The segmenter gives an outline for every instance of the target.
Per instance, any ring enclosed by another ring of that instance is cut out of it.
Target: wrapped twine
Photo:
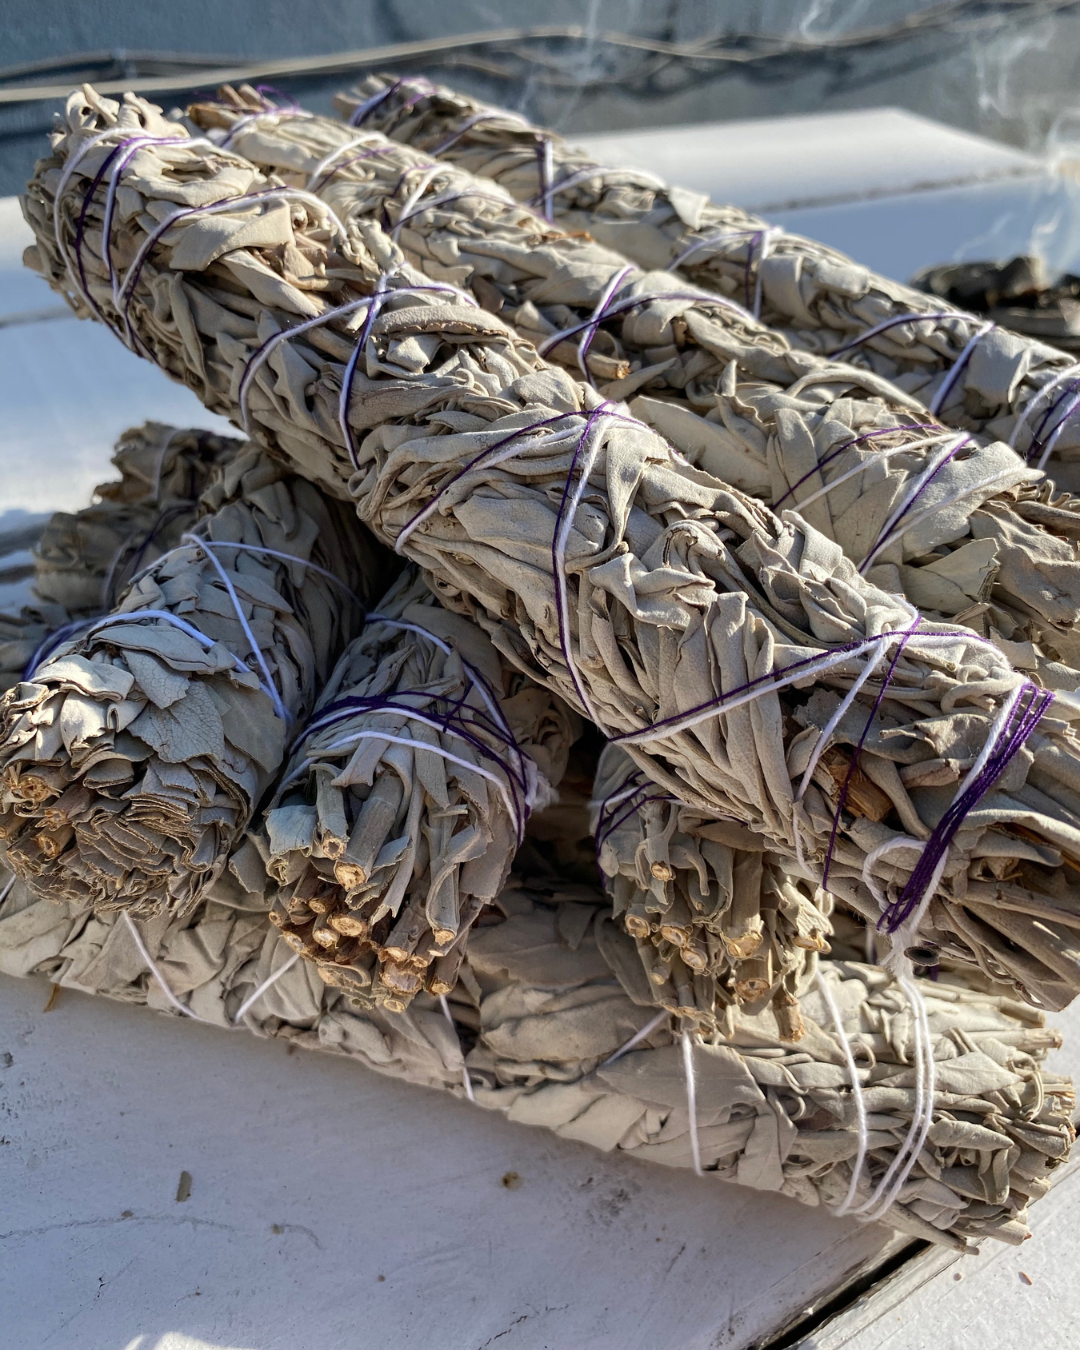
[[[412,568],[400,577],[337,664],[265,814],[267,871],[280,884],[270,916],[293,948],[317,964],[321,977],[365,1002],[401,1011],[421,989],[444,995],[453,989],[474,921],[501,891],[533,808],[547,804],[564,771],[578,720],[553,695],[510,668],[475,624],[442,608]]]
[[[617,952],[628,940],[611,921],[602,895],[549,878],[512,879],[490,912],[493,922],[474,931],[454,991],[442,1001],[422,991],[403,1012],[361,1004],[319,980],[311,963],[298,960],[270,925],[261,898],[225,874],[190,915],[165,914],[132,925],[129,916],[90,913],[36,899],[24,885],[0,886],[0,971],[13,975],[42,974],[64,988],[73,988],[350,1057],[379,1073],[470,1097],[479,1106],[592,1146],[672,1167],[698,1167],[704,1180],[733,1181],[894,1228],[961,1251],[985,1236],[1016,1244],[1028,1237],[1028,1203],[1044,1195],[1072,1145],[1073,1084],[1041,1066],[1059,1040],[1038,1012],[1000,995],[967,989],[961,981],[921,982],[933,1068],[929,1091],[908,995],[885,971],[856,963],[822,961],[817,986],[803,997],[804,1036],[796,1047],[781,1040],[771,1012],[734,1012],[729,1035],[674,1039],[668,1016],[636,1001],[633,946],[626,961]],[[628,995],[612,966],[630,974]]]
[[[1080,861],[1080,747],[1071,723],[1080,706],[1024,680],[998,648],[963,627],[926,624],[903,599],[868,582],[834,544],[793,512],[779,516],[676,455],[657,433],[600,393],[547,365],[498,318],[412,272],[374,220],[336,221],[323,202],[263,179],[226,148],[190,140],[139,99],[107,104],[89,93],[74,98],[25,203],[48,279],[303,473],[348,496],[379,539],[425,569],[446,606],[473,615],[507,659],[588,717],[659,785],[693,808],[746,825],[891,934],[897,950],[930,940],[1053,1008],[1068,1002],[1080,986],[1073,932],[1080,924],[1080,896],[1061,860]]]
[[[0,701],[0,828],[11,863],[39,896],[97,907],[187,913],[220,870],[278,769],[295,721],[309,712],[341,649],[361,625],[364,598],[377,577],[376,555],[349,511],[250,446],[229,465],[204,495],[205,520],[134,580],[115,609],[58,646]]]
[[[655,1001],[694,1028],[731,1032],[737,1007],[750,1013],[770,1006],[781,1039],[799,1041],[804,1033],[797,999],[817,978],[817,955],[829,952],[831,897],[807,880],[790,874],[791,863],[767,852],[765,840],[733,822],[695,811],[656,787],[621,749],[610,746],[601,757],[591,810],[597,855],[615,919],[634,940]]]
[[[671,268],[692,283],[740,302],[802,349],[841,358],[892,381],[953,427],[1008,440],[1029,463],[1048,469],[1063,488],[1080,490],[1080,368],[1062,351],[962,311],[943,300],[877,274],[835,250],[772,225],[733,206],[716,206],[704,194],[667,185],[643,170],[606,166],[517,114],[498,109],[424,79],[373,75],[336,101],[344,116],[359,128],[371,128],[493,181],[512,196],[572,232],[583,231],[647,269]]]
[[[1009,642],[1013,661],[1056,687],[1076,688],[1080,663],[1080,501],[1058,494],[1009,447],[950,432],[894,387],[850,366],[807,359],[741,310],[662,272],[645,273],[584,235],[558,230],[479,178],[377,134],[293,110],[275,110],[253,91],[224,90],[221,104],[197,104],[189,112],[199,126],[262,168],[322,197],[347,229],[373,218],[386,224],[410,261],[441,282],[465,287],[483,307],[506,318],[543,353],[596,383],[608,400],[629,399],[630,412],[660,432],[688,461],[782,509],[797,510],[880,585],[905,594],[919,609],[975,626],[984,636]]]

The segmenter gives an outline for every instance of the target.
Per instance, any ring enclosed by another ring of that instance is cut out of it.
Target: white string
[[[475,1104],[475,1095],[468,1068],[464,1061],[464,1055],[462,1055],[462,1081],[468,1100]],[[456,1038],[458,1037],[457,1028],[451,1013],[447,999],[445,995],[438,995],[442,1010]]]
[[[372,133],[368,132],[352,138],[324,157],[307,176],[308,183],[315,185],[330,166],[350,150],[359,145],[370,144],[373,138]],[[376,150],[384,148],[376,146]]]
[[[947,432],[933,435],[904,445],[876,450],[852,468],[839,475],[819,489],[806,496],[798,498],[793,505],[793,509],[801,512],[809,505],[833,491],[837,486],[860,474],[878,462],[900,454],[907,454],[941,443],[943,436],[952,437],[953,433]],[[797,485],[788,491],[793,496],[798,489]],[[856,449],[855,443],[845,449]]]
[[[200,548],[217,573],[225,588],[247,640],[251,647],[265,681],[264,688],[271,698],[277,715],[282,721],[289,723],[294,719],[286,708],[272,679],[264,655],[244,614],[236,591],[226,571],[205,540],[191,534],[185,534],[182,538],[182,542],[192,544]]]
[[[428,751],[466,770],[477,774],[495,785],[519,834],[525,825],[503,779],[489,770],[455,755],[441,746],[375,729],[361,729],[322,748],[324,755],[345,748],[359,741],[369,739],[380,740],[419,750]],[[434,729],[467,741],[466,736],[420,713],[401,707],[400,719],[418,721]],[[278,793],[304,775],[316,761],[306,758],[300,766],[281,783]],[[397,715],[389,710],[378,710],[390,716]]]
[[[470,467],[469,472],[486,470],[516,456],[524,451],[539,448],[564,440],[570,432],[566,429],[543,433],[521,445],[516,437],[490,457],[478,460]],[[430,502],[402,528],[395,541],[394,548],[395,553],[401,554],[405,543],[414,531],[439,509],[444,493],[440,491],[436,493]],[[527,431],[529,427],[523,427],[522,432]]]
[[[333,573],[310,560],[270,548],[231,541],[209,540],[199,536],[189,536],[196,539],[205,548],[229,548],[247,552],[269,556],[310,569],[334,583],[363,609],[365,604],[360,597],[338,577]]]
[[[13,871],[12,874],[4,885],[2,890],[0,890],[0,903],[3,903],[12,889],[16,879],[16,875]]]
[[[912,528],[927,518],[966,498],[981,492],[995,484],[1015,477],[1016,469],[1010,468],[964,486],[942,500],[915,513],[888,537],[881,537],[879,542],[858,567],[861,574],[869,567],[876,556],[890,544],[900,539]]]
[[[1043,397],[1049,394],[1061,384],[1073,379],[1080,378],[1080,362],[1067,367],[1051,380],[1037,389],[1018,416],[1007,443],[1012,448],[1016,448],[1020,432],[1027,423],[1036,406]],[[1038,467],[1043,467],[1041,461]]]
[[[668,270],[673,271],[679,267],[693,255],[716,244],[722,243],[728,240],[755,236],[762,231],[755,228],[749,228],[740,230],[723,230],[715,232],[693,242],[685,248],[672,260],[668,264]]]
[[[242,377],[238,392],[238,402],[242,428],[247,436],[251,436],[247,403],[251,387],[257,373],[276,347],[285,341],[332,320],[352,313],[359,309],[372,303],[372,297],[365,297],[333,308],[291,327],[283,329],[262,344],[252,355]]]
[[[817,984],[831,1015],[839,1044],[843,1053],[853,1091],[857,1122],[858,1144],[847,1193],[844,1199],[835,1211],[839,1216],[847,1213],[856,1197],[858,1185],[862,1173],[869,1142],[866,1107],[858,1071],[849,1039],[845,1031],[841,1015],[830,985],[819,964],[816,978]]]
[[[170,1004],[183,1015],[201,1022],[208,1022],[189,1007],[182,1003],[166,982],[161,972],[151,956],[140,933],[129,911],[125,909],[123,915],[139,953]]]
[[[646,1038],[666,1019],[670,1017],[670,1013],[666,1010],[661,1010],[628,1040],[598,1066],[598,1071],[607,1068],[633,1049]]]
[[[833,350],[829,355],[834,358],[844,352],[904,323],[958,319],[969,322],[982,323],[977,317],[959,310],[931,311],[923,313],[908,313],[891,317],[862,332],[852,339]],[[917,333],[915,339],[920,340]]]
[[[943,380],[928,406],[928,411],[936,416],[961,372],[969,356],[983,337],[996,328],[996,324],[987,320],[969,340]]]
[[[1071,398],[1058,420],[1053,432],[1048,439],[1043,453],[1040,458],[1037,467],[1042,469],[1052,454],[1067,425],[1069,419],[1080,404],[1080,393],[1076,393]]]
[[[445,166],[436,162],[427,166],[422,172],[416,185],[407,197],[401,208],[397,222],[390,231],[391,237],[396,243],[400,232],[414,206],[431,182]]]
[[[220,142],[220,148],[228,148],[231,141],[243,130],[256,123],[273,118],[302,118],[311,119],[315,114],[299,109],[287,109],[275,108],[242,116],[235,122]]]
[[[566,549],[579,505],[587,487],[608,423],[613,420],[610,414],[601,413],[588,430],[589,439],[568,504],[568,508],[564,511],[553,542],[554,581],[561,633],[565,633],[564,653],[570,677],[587,716],[596,726],[603,726],[576,665],[570,633],[570,615],[565,560]]]
[[[257,986],[255,990],[242,1003],[233,1020],[233,1025],[238,1026],[245,1015],[264,993],[271,987],[289,970],[300,960],[300,952],[294,952],[278,969]]]
[[[692,1053],[691,1037],[689,1031],[684,1031],[680,1036],[686,1087],[690,1142],[694,1172],[699,1177],[704,1175],[701,1158],[697,1121],[696,1082]]]
[[[577,323],[548,337],[538,348],[539,355],[545,356],[564,339],[580,331],[577,359],[579,367],[586,378],[590,378],[586,363],[587,349],[599,325],[603,320],[605,312],[613,297],[629,275],[636,270],[631,263],[617,271],[608,281],[584,328]]]

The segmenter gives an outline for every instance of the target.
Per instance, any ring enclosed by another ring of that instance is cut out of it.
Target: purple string
[[[946,312],[930,312],[918,315],[902,315],[873,326],[867,331],[830,352],[830,357],[835,357],[890,329],[903,323],[956,318],[976,322],[982,322],[975,316],[959,311],[950,311]]]
[[[827,883],[843,809],[866,738],[883,701],[905,647],[915,632],[909,631],[902,636],[898,645],[854,751],[839,796],[837,806],[833,819],[822,875],[822,889],[827,891]]]
[[[722,308],[735,310],[742,316],[748,318],[752,317],[736,302],[704,292],[666,292],[637,296],[606,306],[603,313],[598,317],[590,317],[546,340],[540,349],[542,354],[553,345],[553,339],[565,340],[590,327],[623,312],[655,301],[676,300],[684,300],[717,305]]]
[[[49,656],[69,639],[96,622],[96,618],[86,618],[67,622],[45,637],[36,647],[22,673],[23,680],[30,680],[34,672]]]
[[[655,787],[651,782],[642,781],[630,796],[613,808],[608,807],[611,799],[632,783],[635,778],[643,778],[641,771],[637,770],[622,781],[601,803],[595,837],[595,854],[602,876],[609,877],[600,866],[600,856],[603,844],[631,815],[650,802],[675,801],[669,794],[640,795],[649,792]],[[622,807],[621,814],[614,815]]]
[[[310,190],[315,193],[317,187],[324,187],[340,171],[356,163],[368,159],[385,155],[394,148],[393,143],[388,145],[365,150],[339,161],[333,163],[310,184]]]
[[[1037,430],[1033,432],[1031,444],[1025,456],[1026,462],[1031,463],[1035,458],[1037,453],[1041,453],[1045,444],[1042,434],[1050,417],[1054,414],[1064,401],[1080,390],[1080,375],[1077,378],[1067,383],[1065,387],[1046,409],[1039,423]],[[1058,425],[1062,425],[1072,410],[1071,407],[1063,416]]]
[[[519,843],[523,840],[524,825],[530,813],[525,796],[528,788],[522,761],[517,772],[511,763],[469,729],[470,725],[475,726],[500,740],[522,760],[522,752],[509,730],[498,730],[475,718],[466,718],[461,710],[470,707],[463,698],[454,700],[444,696],[406,690],[396,695],[369,696],[347,695],[329,704],[305,730],[305,740],[315,733],[347,719],[355,713],[393,713],[427,722],[424,710],[402,701],[408,697],[428,699],[433,703],[447,703],[448,709],[442,716],[431,712],[430,719],[446,735],[455,736],[470,745],[482,758],[486,758],[502,770],[510,788],[516,816],[515,827]]]
[[[859,567],[859,571],[868,566],[871,562],[897,534],[897,528],[938,475],[952,460],[957,453],[968,446],[974,441],[970,435],[963,438],[945,455],[910,498],[892,521],[883,531],[869,551]]]
[[[612,406],[606,401],[590,413],[576,445],[567,472],[552,539],[551,551],[553,580],[555,580],[556,604],[560,646],[567,670],[570,675],[583,708],[587,710],[591,708],[591,703],[584,690],[571,654],[570,646],[568,605],[565,614],[557,579],[564,569],[560,567],[559,554],[559,536],[561,526],[572,488],[576,468],[590,433],[596,421],[606,415]]]
[[[900,896],[884,911],[878,929],[893,934],[908,917],[922,898],[938,865],[967,816],[994,785],[1030,736],[1053,702],[1053,691],[1042,690],[1029,683],[1024,689],[984,768],[967,790],[952,803],[932,832]]]
[[[722,705],[732,698],[768,684],[779,676],[786,676],[804,667],[819,662],[826,656],[839,655],[867,647],[867,640],[859,640],[837,646],[824,647],[812,656],[801,659],[770,673],[760,676],[717,697],[685,710],[639,730],[616,734],[608,738],[611,743],[632,741],[646,732],[652,733],[681,722],[690,717],[713,710],[722,711]],[[976,642],[997,649],[992,640],[984,638],[970,630],[924,629],[914,627],[907,630],[894,630],[897,637],[947,637],[966,642]]]
[[[782,502],[792,495],[809,479],[843,453],[864,441],[876,437],[912,430],[938,431],[940,427],[936,424],[908,424],[878,429],[858,436],[825,455],[816,466],[801,477],[784,493],[772,503],[772,511],[776,511]]]

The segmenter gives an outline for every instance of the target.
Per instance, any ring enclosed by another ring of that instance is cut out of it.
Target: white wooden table
[[[770,1344],[830,1350],[964,1350],[1020,1343],[1049,1350],[1080,1345],[1080,1295],[1071,1271],[1072,1227],[1080,1216],[1080,1190],[1068,1179],[1034,1210],[1036,1239],[1019,1250],[996,1247],[960,1263],[936,1250],[912,1257],[910,1242],[784,1200],[597,1152],[336,1060],[65,991],[47,1014],[45,982],[0,980],[0,1348],[15,1350],[448,1350],[743,1350]],[[145,418],[225,429],[193,399],[95,325],[61,318],[11,324],[10,317],[56,305],[41,282],[17,270],[26,232],[11,200],[0,202],[0,406],[5,411],[0,510],[78,508],[108,472],[109,447],[123,428]],[[1056,1067],[1080,1076],[1079,1009],[1053,1019],[1071,1035]],[[790,130],[771,139],[757,132],[756,174],[772,153],[776,180],[783,181]],[[191,1174],[190,1198],[176,1200],[182,1171]]]

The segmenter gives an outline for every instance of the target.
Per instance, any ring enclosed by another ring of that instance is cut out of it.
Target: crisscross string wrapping
[[[875,450],[874,457],[868,458],[807,496],[801,497],[793,503],[794,509],[800,510],[827,494],[842,483],[863,472],[877,462],[898,454],[905,454],[924,449],[954,435],[933,424],[908,424],[875,429],[857,436],[824,455],[815,467],[806,472],[786,491],[773,501],[772,508],[775,513],[805,483],[846,452],[866,441],[882,436],[923,429],[934,434],[898,447]]]
[[[743,307],[725,297],[702,291],[688,292],[665,292],[636,295],[617,302],[614,298],[628,276],[638,270],[632,265],[626,265],[610,279],[590,317],[559,331],[545,339],[538,349],[541,356],[545,356],[563,341],[582,333],[578,346],[578,364],[589,383],[594,383],[586,363],[588,350],[600,325],[608,319],[654,301],[693,301],[715,304],[732,311],[744,319],[751,317]]]
[[[438,92],[436,86],[423,77],[403,77],[394,81],[362,103],[355,109],[349,120],[351,126],[360,126],[375,109],[394,94],[400,88],[405,85],[415,88],[419,91],[410,99],[406,101],[398,111],[399,116],[403,115],[424,97]]]
[[[280,108],[272,106],[264,110],[246,115],[238,119],[229,129],[219,142],[220,148],[228,148],[232,140],[243,130],[262,121],[273,119],[277,121],[289,118],[310,119],[315,115],[298,107],[292,108]]]
[[[440,746],[374,729],[360,730],[320,748],[322,754],[345,748],[363,739],[384,740],[433,753],[492,782],[502,798],[521,844],[529,815],[547,786],[535,764],[523,753],[493,692],[484,677],[449,644],[419,625],[376,615],[369,615],[368,624],[380,623],[421,636],[448,655],[456,655],[466,679],[488,709],[490,717],[469,704],[466,697],[455,699],[419,690],[372,696],[348,695],[338,699],[316,713],[303,731],[303,741],[361,713],[386,713],[424,725],[468,744],[480,757],[494,764],[502,775],[454,755]],[[303,777],[316,760],[307,756],[282,782],[279,792]],[[445,706],[446,710],[440,717],[406,702],[410,697]],[[504,748],[501,753],[481,737],[488,736]]]
[[[1037,426],[1033,430],[1025,458],[1029,464],[1038,456],[1037,468],[1042,469],[1052,453],[1072,414],[1080,404],[1080,363],[1068,367],[1036,391],[1018,416],[1008,443],[1014,449],[1021,430],[1027,423],[1040,399],[1048,396],[1063,383],[1067,387],[1046,406]],[[1067,404],[1047,436],[1047,428],[1063,403]]]
[[[116,198],[124,170],[138,151],[151,145],[187,148],[208,147],[219,151],[222,147],[205,138],[155,136],[144,133],[125,136],[111,151],[84,193],[76,230],[74,267],[63,238],[60,202],[78,165],[92,149],[123,130],[115,127],[90,138],[66,162],[53,202],[54,233],[60,257],[66,262],[69,276],[77,277],[80,296],[96,316],[119,336],[132,350],[144,345],[135,333],[128,314],[134,290],[150,252],[169,229],[183,219],[256,205],[271,197],[303,202],[329,221],[333,232],[343,241],[347,236],[343,225],[332,210],[310,192],[285,186],[272,186],[260,191],[193,207],[177,208],[146,235],[122,280],[118,277],[112,260],[111,237]],[[109,177],[102,227],[102,255],[107,269],[114,307],[123,323],[123,331],[108,320],[90,293],[82,253],[87,216],[95,194],[108,173]]]
[[[278,345],[284,342],[336,319],[348,316],[367,306],[363,327],[355,343],[344,373],[339,404],[339,423],[345,443],[354,467],[359,467],[355,444],[348,421],[348,412],[356,366],[369,338],[376,318],[386,300],[393,296],[432,292],[450,292],[475,307],[477,302],[458,288],[446,283],[431,283],[384,289],[389,276],[384,273],[379,279],[372,294],[329,309],[318,315],[287,328],[282,329],[265,340],[252,352],[244,366],[239,385],[237,398],[242,424],[246,434],[250,436],[248,404],[251,389],[259,370]]]
[[[918,501],[934,480],[962,450],[973,443],[972,435],[959,435],[951,445],[947,444],[931,459],[922,473],[908,485],[906,491],[882,528],[875,543],[858,566],[859,572],[864,575],[881,553],[904,534],[929,517],[1000,482],[1004,482],[1014,476],[1014,469],[1006,469],[965,485],[942,500],[911,514]]]
[[[603,877],[607,876],[600,864],[602,848],[607,839],[627,820],[647,804],[653,802],[677,802],[676,798],[657,789],[655,784],[647,780],[640,769],[635,769],[603,799],[589,802],[590,807],[598,808],[597,824],[594,833],[594,845],[597,864]]]

